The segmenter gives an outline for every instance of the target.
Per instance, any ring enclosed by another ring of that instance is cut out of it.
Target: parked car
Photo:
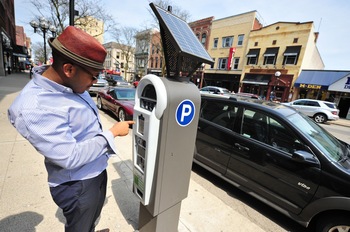
[[[203,94],[201,103],[199,120],[194,157],[194,162],[249,194],[260,200],[304,226],[313,229],[309,231],[350,231],[350,145],[336,138],[304,114],[300,114],[293,108],[277,103],[246,98],[222,96]]]
[[[310,117],[314,119],[315,121],[319,123],[323,123],[329,120],[338,120],[339,118],[338,113],[339,115],[339,109],[337,109],[336,103],[324,101],[311,99],[297,99],[299,100],[292,101],[288,103],[282,103],[289,106],[290,106],[294,108],[298,111],[305,114]]]
[[[110,86],[130,86],[131,84],[124,80],[124,78],[122,76],[111,74],[107,75],[106,74],[106,79],[108,82]]]
[[[115,114],[118,117],[119,121],[132,120],[133,116],[133,111],[135,100],[135,88],[121,87],[111,87],[109,88],[100,90],[97,95],[97,107],[102,110],[108,110]]]
[[[138,85],[139,81],[134,81],[133,84],[134,87],[136,88]]]
[[[105,78],[104,74],[99,74],[97,78],[97,82],[92,85],[89,89],[89,93],[91,93],[95,94],[101,89],[108,87],[109,85]]]
[[[245,97],[256,99],[262,100],[263,99],[259,96],[255,94],[250,93],[238,92],[240,93],[235,93],[236,96]]]
[[[227,95],[231,95],[231,93],[228,89],[220,87],[212,86],[207,86],[205,87],[204,87],[200,89],[200,93],[211,94]]]

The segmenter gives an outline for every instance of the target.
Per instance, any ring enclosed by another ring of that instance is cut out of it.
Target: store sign
[[[320,85],[306,84],[300,84],[300,88],[316,89],[321,89],[322,86]]]
[[[346,77],[348,78],[347,81],[344,86],[344,89],[350,89],[350,77]]]

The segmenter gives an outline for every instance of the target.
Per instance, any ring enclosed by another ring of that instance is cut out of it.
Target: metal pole
[[[44,28],[43,32],[44,44],[44,63],[46,66],[47,61],[46,48],[46,31]]]
[[[75,3],[74,5],[74,0],[70,0],[69,9],[69,20],[70,18],[69,23],[70,26],[74,26],[74,20],[75,12],[74,7]]]

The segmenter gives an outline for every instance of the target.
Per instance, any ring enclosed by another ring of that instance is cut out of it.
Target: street
[[[63,220],[61,212],[54,204],[48,191],[46,180],[47,175],[45,171],[41,156],[22,138],[18,135],[8,121],[6,111],[10,102],[6,101],[9,97],[13,98],[29,80],[26,74],[0,77],[0,124],[1,128],[0,145],[1,160],[0,173],[0,231],[59,231],[63,230]],[[213,175],[199,166],[193,164],[188,197],[182,203],[179,227],[179,232],[210,231],[295,231],[302,232],[306,230],[290,219],[254,198]],[[110,227],[112,231],[132,231],[137,229],[138,201],[131,191],[132,171],[131,152],[132,136],[130,131],[129,135],[120,139],[115,139],[120,154],[116,157],[111,158],[109,169],[109,183],[106,204],[100,222],[100,227]],[[339,138],[350,143],[349,128],[337,125],[327,124],[322,126]],[[101,118],[105,129],[117,122],[114,115],[104,111],[100,111]]]

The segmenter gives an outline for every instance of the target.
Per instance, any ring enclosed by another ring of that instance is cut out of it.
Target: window
[[[284,65],[296,65],[298,60],[298,58],[301,48],[301,46],[288,46],[285,51],[284,54],[283,66]]]
[[[243,45],[244,35],[240,35],[238,36],[238,40],[237,44],[238,46],[242,46]]]
[[[298,38],[294,38],[293,41],[293,43],[298,43]]]
[[[288,64],[295,65],[297,61],[297,56],[295,55],[289,55],[291,56],[286,56],[285,55],[283,64]]]
[[[236,118],[236,114],[238,110],[236,106],[229,102],[207,101],[203,101],[202,104],[201,115],[200,117],[211,122],[221,126],[229,129],[232,130]]]
[[[206,33],[203,33],[202,36],[201,42],[204,47],[206,42],[206,36],[207,38]]]
[[[273,40],[272,43],[272,45],[276,45],[277,44],[277,40]]]
[[[227,64],[228,58],[219,58],[218,63],[218,69],[222,69],[226,70],[227,68]]]
[[[227,47],[231,47],[233,43],[233,38],[235,37],[231,36],[229,37],[223,37],[222,40],[222,46],[223,48]]]
[[[233,69],[235,70],[238,69],[239,61],[240,58],[234,58],[232,70]]]
[[[265,56],[264,59],[264,65],[270,65],[268,64],[272,65],[275,65],[276,60],[276,56]]]
[[[266,65],[275,65],[276,63],[277,54],[279,49],[280,48],[267,48],[265,53],[264,56],[264,60],[263,64]]]
[[[255,47],[258,46],[258,42],[255,42],[254,45]]]
[[[243,122],[241,134],[245,137],[253,139],[261,142],[280,150],[291,154],[296,150],[305,149],[305,145],[296,137],[294,133],[285,127],[278,121],[262,112],[257,111],[253,110],[245,109],[243,115]]]
[[[248,57],[247,61],[247,65],[256,65],[257,63],[257,57]]]
[[[196,36],[198,39],[199,41],[200,37],[200,34],[198,33],[197,32]]]
[[[158,57],[156,57],[155,60],[155,68],[158,68]]]
[[[214,41],[213,48],[217,48],[218,46],[218,38],[214,38]]]
[[[260,51],[260,47],[259,49],[250,49],[247,55],[247,65],[256,65],[258,63],[258,59]]]

